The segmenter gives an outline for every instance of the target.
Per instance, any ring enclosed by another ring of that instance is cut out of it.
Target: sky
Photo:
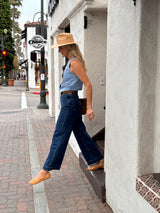
[[[20,25],[20,27],[23,31],[24,28],[24,25],[27,21],[32,22],[33,20],[34,15],[38,12],[41,12],[41,0],[23,0],[22,3],[22,7],[19,8],[20,12],[21,10],[21,15],[18,21]],[[35,16],[34,21],[38,21],[38,17],[39,18],[41,14],[39,13]],[[46,0],[43,0],[44,4],[44,13],[46,13]]]

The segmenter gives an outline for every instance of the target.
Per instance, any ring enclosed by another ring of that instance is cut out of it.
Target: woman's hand
[[[94,116],[94,111],[93,113],[92,107],[91,109],[87,109],[86,116],[88,117],[89,121],[93,120]]]

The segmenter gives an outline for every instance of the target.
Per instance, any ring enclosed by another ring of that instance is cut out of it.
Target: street
[[[24,93],[26,88],[26,84],[24,80],[15,81],[15,86],[13,87],[1,87],[0,92],[0,99],[1,97],[0,106],[0,112],[5,111],[12,110],[21,109],[22,105],[22,93]],[[34,94],[30,91],[28,92],[26,92],[27,102],[28,107],[35,107],[39,104],[40,100],[40,96],[36,94]],[[46,99],[48,98],[46,95]]]
[[[29,185],[28,183],[39,171],[42,167],[48,153],[55,125],[54,119],[49,116],[48,109],[36,109],[37,105],[39,104],[40,98],[38,94],[33,94],[33,91],[26,92],[25,81],[15,81],[15,86],[9,87],[4,87],[0,86],[0,151],[0,213],[13,213],[17,212],[22,213],[70,213],[87,213],[91,212],[96,213],[100,212],[113,213],[106,203],[104,204],[98,199],[87,179],[79,167],[79,161],[68,144],[68,146],[62,166],[60,171],[51,171],[51,178],[41,183],[34,186]],[[47,104],[48,102],[48,96],[46,96]]]

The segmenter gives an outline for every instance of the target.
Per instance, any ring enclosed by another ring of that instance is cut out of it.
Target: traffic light
[[[3,65],[3,69],[6,69],[6,65]]]
[[[4,49],[2,52],[3,57],[6,57],[7,53],[6,49],[5,51]]]
[[[36,62],[37,60],[37,53],[33,51],[32,50],[30,57],[33,62]]]

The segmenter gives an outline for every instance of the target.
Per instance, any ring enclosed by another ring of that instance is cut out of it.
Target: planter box
[[[14,86],[14,79],[8,79],[8,86]]]

